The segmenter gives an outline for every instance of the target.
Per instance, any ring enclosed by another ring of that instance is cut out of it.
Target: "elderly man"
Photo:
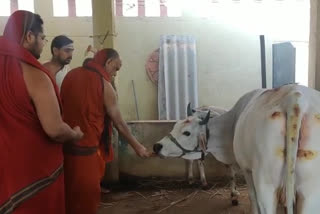
[[[111,138],[112,122],[121,134],[129,143],[135,151],[141,157],[148,157],[152,154],[132,136],[125,122],[122,118],[117,103],[116,94],[111,84],[111,78],[116,75],[121,66],[121,61],[118,53],[114,49],[108,48],[98,52],[91,61],[87,62],[84,67],[80,67],[72,70],[67,74],[62,84],[61,91],[65,120],[69,125],[79,124],[84,133],[84,138],[75,144],[64,146],[65,158],[65,177],[66,199],[66,206],[67,214],[96,214],[100,200],[100,182],[104,173],[105,164],[113,160],[113,152],[111,142]]]
[[[53,78],[55,79],[57,84],[60,89],[63,80],[65,76],[69,70],[67,66],[66,65],[70,64],[70,63],[72,59],[74,49],[73,42],[71,39],[66,36],[62,35],[56,37],[52,40],[51,47],[51,51],[52,57],[50,61],[45,63],[44,62],[44,67],[48,69]]]
[[[62,142],[74,142],[81,139],[83,134],[78,126],[71,127],[62,121],[60,104],[57,86],[47,70],[37,61],[41,53],[46,40],[43,31],[43,22],[40,16],[27,11],[16,11],[9,18],[0,41],[0,152],[0,213],[5,214],[9,213],[22,214],[58,214],[65,213]]]

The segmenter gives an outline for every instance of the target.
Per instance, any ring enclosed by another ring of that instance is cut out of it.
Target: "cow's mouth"
[[[161,153],[160,151],[157,155],[162,159],[166,159],[167,157],[162,154]]]

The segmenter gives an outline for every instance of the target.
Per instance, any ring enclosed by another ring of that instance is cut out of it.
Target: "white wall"
[[[261,87],[260,54],[260,50],[259,35],[244,32],[238,27],[225,25],[214,19],[196,18],[141,18],[116,17],[115,22],[115,30],[118,35],[115,39],[115,47],[119,52],[123,60],[123,65],[119,74],[118,82],[119,102],[125,118],[131,120],[136,119],[135,108],[131,80],[135,80],[140,119],[157,119],[157,86],[152,83],[148,78],[144,66],[148,56],[151,52],[159,47],[160,34],[186,34],[193,35],[197,41],[198,63],[199,99],[199,105],[214,105],[229,108],[235,103],[237,99],[245,93],[253,89]],[[268,76],[267,81],[269,87],[271,87],[271,44],[267,41],[267,72]]]
[[[144,119],[157,119],[157,87],[150,82],[146,74],[144,67],[148,54],[158,47],[161,34],[192,34],[197,40],[198,62],[199,105],[215,105],[230,108],[242,94],[252,89],[261,87],[259,34],[266,35],[267,79],[267,87],[272,87],[272,43],[276,41],[291,41],[297,46],[297,81],[306,84],[307,80],[307,54],[309,31],[309,15],[310,5],[308,0],[294,1],[282,1],[270,0],[259,3],[252,1],[246,1],[239,3],[231,3],[231,1],[222,1],[217,4],[206,3],[193,0],[188,0],[182,6],[182,17],[178,18],[159,17],[155,18],[133,17],[116,17],[116,31],[118,35],[115,39],[115,44],[123,58],[123,68],[119,75],[119,94],[121,109],[127,119],[136,119],[134,102],[130,80],[138,81],[137,92],[140,117]],[[202,18],[198,16],[209,17],[211,18]]]

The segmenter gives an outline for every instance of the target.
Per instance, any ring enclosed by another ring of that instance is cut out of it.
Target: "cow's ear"
[[[209,110],[206,116],[203,120],[199,122],[200,125],[204,125],[207,124],[210,118],[210,112]]]

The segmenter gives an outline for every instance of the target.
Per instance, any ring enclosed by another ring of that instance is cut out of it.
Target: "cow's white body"
[[[251,94],[250,99],[243,101],[243,108],[234,109],[237,114],[235,122],[234,137],[233,146],[235,159],[244,173],[250,190],[250,197],[252,200],[253,209],[255,213],[276,213],[278,204],[281,203],[287,207],[287,213],[293,213],[293,203],[296,196],[296,209],[297,213],[315,214],[320,212],[320,184],[318,178],[320,174],[320,160],[318,156],[320,149],[320,94],[315,90],[301,86],[295,85],[287,85],[275,90],[267,90],[269,91],[258,90]]]
[[[256,90],[243,96],[231,110],[225,114],[213,119],[213,127],[209,128],[216,131],[216,135],[207,150],[219,156],[222,161],[238,164],[244,173],[247,183],[254,213],[267,214],[275,213],[279,204],[286,206],[287,214],[292,214],[295,207],[297,213],[315,214],[320,212],[320,186],[318,179],[320,172],[320,160],[318,156],[320,151],[320,93],[312,89],[296,85],[288,85],[272,90]]]
[[[235,106],[229,111],[210,120],[208,125],[211,132],[207,151],[212,153],[218,160],[226,164],[238,165],[241,169],[247,182],[253,211],[256,214],[275,214],[279,205],[284,205],[288,214],[296,213],[301,214],[313,214],[320,213],[320,184],[319,180],[320,172],[320,93],[312,89],[297,85],[286,85],[272,90],[260,89],[248,93],[239,99]],[[178,128],[182,130],[203,130],[199,125],[197,117],[190,117],[172,133],[179,141],[184,142],[187,147],[192,147],[188,140],[184,140],[185,136],[178,135]],[[177,152],[172,152],[172,145],[163,144],[163,155],[169,155]]]

